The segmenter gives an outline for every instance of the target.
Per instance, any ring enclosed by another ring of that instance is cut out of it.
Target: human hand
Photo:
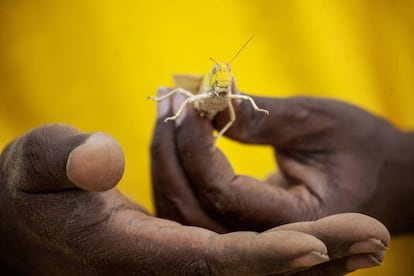
[[[111,137],[102,133],[84,134],[73,128],[62,125],[49,125],[35,129],[12,142],[3,152],[0,157],[0,273],[5,274],[46,275],[208,275],[254,275],[275,274],[297,270],[327,261],[327,250],[332,238],[332,225],[342,218],[336,216],[316,222],[283,226],[264,233],[244,232],[235,232],[223,235],[201,228],[184,226],[174,222],[153,217],[148,214],[138,205],[127,199],[114,187],[122,176],[124,165],[122,149]],[[357,227],[353,235],[340,239],[342,251],[351,250],[357,255],[340,261],[347,262],[347,270],[375,263],[382,259],[384,247],[380,241],[388,244],[389,236],[385,228],[376,221],[362,216],[352,217]],[[325,269],[333,269],[327,265]]]
[[[178,127],[170,123],[164,123],[163,119],[175,113],[168,100],[158,103],[158,118],[154,133],[152,144],[152,168],[153,190],[157,212],[160,216],[179,221],[185,224],[201,226],[223,233],[236,229],[252,229],[247,216],[254,222],[267,215],[271,217],[277,211],[268,209],[266,214],[255,214],[248,204],[254,204],[254,208],[261,202],[261,198],[255,198],[254,191],[248,201],[239,201],[238,194],[245,195],[243,187],[236,187],[234,195],[228,185],[234,186],[226,181],[229,167],[228,163],[222,163],[224,157],[218,149],[211,151],[211,146],[214,142],[211,135],[212,129],[208,121],[198,117],[190,107],[176,122]],[[341,214],[324,218],[315,222],[300,222],[281,226],[274,229],[288,229],[301,231],[318,237],[327,245],[330,258],[330,262],[305,271],[303,275],[341,275],[356,269],[378,265],[382,257],[373,262],[372,256],[364,255],[364,257],[350,249],[350,244],[372,238],[377,240],[365,243],[369,248],[383,251],[388,239],[378,239],[378,233],[385,230],[381,224],[373,219],[359,214]],[[210,192],[224,190],[229,193],[219,193],[216,203],[212,197],[207,203],[212,203],[213,207],[203,201],[206,194],[215,195]],[[245,224],[233,224],[236,219],[230,215],[241,216],[245,218]],[[233,207],[238,213],[226,213],[227,203]],[[174,105],[177,109],[181,103],[180,98],[174,98]],[[208,181],[212,181],[212,185],[206,185],[205,190],[196,185],[203,185]],[[247,183],[252,190],[257,188],[260,193],[261,186],[254,187],[252,183]],[[349,259],[360,258],[357,264]],[[160,90],[160,96],[168,91]],[[206,182],[198,183],[199,178]],[[203,153],[207,155],[205,161]],[[207,189],[212,186],[212,190]]]
[[[236,121],[225,135],[240,142],[255,144],[269,145],[273,147],[280,170],[264,181],[241,175],[235,175],[229,162],[219,149],[211,151],[213,127],[208,120],[203,120],[190,108],[174,122],[176,127],[156,126],[162,130],[154,135],[154,145],[161,144],[167,139],[171,140],[160,154],[153,154],[153,180],[158,212],[161,216],[174,218],[186,223],[217,229],[216,225],[208,225],[201,221],[201,216],[193,215],[195,209],[201,209],[227,229],[246,229],[260,231],[282,224],[298,221],[317,219],[328,215],[345,212],[358,212],[367,214],[380,220],[394,233],[413,230],[414,208],[411,199],[414,192],[414,137],[399,131],[384,120],[352,105],[332,100],[301,97],[282,99],[253,97],[258,106],[270,111],[270,116],[263,116],[255,111],[248,102],[235,103]],[[214,120],[215,127],[220,130],[228,120],[228,112],[222,112]],[[178,188],[164,187],[172,183],[187,183]],[[165,161],[179,173],[170,173],[166,168]],[[175,96],[173,114],[181,101]],[[171,211],[179,208],[181,219]],[[174,207],[165,208],[168,203]],[[184,211],[184,205],[189,211]]]

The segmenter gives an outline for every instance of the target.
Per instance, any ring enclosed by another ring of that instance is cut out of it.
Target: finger
[[[279,235],[271,236],[266,236],[264,233],[260,234],[248,234],[241,232],[234,232],[226,236],[218,237],[216,241],[209,248],[215,269],[217,275],[225,275],[229,274],[238,275],[268,275],[272,273],[280,273],[323,263],[329,260],[325,246],[313,237],[308,235],[304,236],[297,232],[285,231],[287,232],[280,231]],[[236,257],[241,264],[234,263]],[[265,256],[270,253],[270,256]]]
[[[158,102],[157,119],[153,135],[151,147],[151,168],[153,191],[154,200],[157,214],[160,217],[175,220],[185,224],[190,224],[210,229],[219,232],[227,232],[226,228],[208,216],[201,207],[195,194],[192,187],[189,184],[177,154],[175,145],[174,128],[174,123],[170,122],[165,123],[163,119],[173,115],[170,103],[170,99]],[[161,88],[158,92],[159,97],[168,93],[168,89]]]
[[[385,226],[377,220],[365,215],[354,213],[345,213],[330,216],[311,222],[299,222],[280,226],[268,231],[278,231],[282,230],[297,231],[312,235],[323,241],[327,245],[331,259],[334,259],[352,254],[375,253],[386,250],[390,240],[390,236],[389,232]]]
[[[248,176],[236,176],[228,161],[219,149],[212,150],[213,140],[212,127],[208,120],[197,115],[193,109],[189,108],[186,113],[181,116],[176,125],[176,142],[181,161],[189,181],[196,191],[202,205],[210,214],[225,224],[237,229],[245,229],[264,230],[280,224],[316,216],[312,207],[318,204],[318,200],[306,191],[291,193],[286,190],[273,187]],[[179,107],[179,103],[174,105],[176,110]]]
[[[67,189],[80,188],[91,191],[100,191],[107,190],[115,186],[122,176],[124,169],[124,160],[122,151],[118,143],[108,135],[103,133],[84,134],[73,128],[66,125],[52,124],[37,128],[20,137],[9,145],[2,155],[3,176],[7,178],[7,183],[17,189],[29,192],[46,192],[59,191]]]
[[[342,275],[355,270],[380,265],[384,257],[384,252],[386,251],[390,241],[390,234],[384,225],[378,221],[368,216],[354,213],[348,213],[329,216],[313,222],[300,222],[278,227],[268,231],[299,231],[316,237],[322,241],[327,246],[330,258],[332,262],[319,266],[311,271],[317,271],[321,274],[303,274],[306,275]]]
[[[316,142],[320,145],[320,141],[323,137],[319,134],[323,133],[339,121],[337,116],[338,108],[349,109],[350,107],[344,104],[338,104],[334,101],[304,97],[293,97],[284,99],[280,98],[268,98],[251,96],[258,107],[270,111],[267,117],[262,112],[257,112],[249,101],[233,101],[235,107],[236,119],[234,123],[225,135],[241,142],[282,146],[293,142],[299,144],[304,138],[307,143]],[[227,112],[221,112],[215,118],[214,123],[217,129],[221,129],[229,120]],[[318,134],[318,139],[315,141],[314,135]]]
[[[380,253],[375,254],[362,254],[345,257],[338,259],[325,263],[318,265],[304,271],[293,274],[293,275],[298,276],[311,276],[320,275],[341,276],[357,270],[380,266],[384,258],[384,255]]]
[[[298,232],[286,231],[271,232],[261,234],[250,232],[238,232],[220,235],[197,227],[187,227],[165,220],[153,218],[130,212],[120,211],[113,215],[111,219],[111,226],[106,230],[104,243],[100,247],[105,254],[93,257],[98,264],[108,262],[115,267],[119,261],[118,270],[111,270],[110,266],[105,270],[110,272],[134,271],[138,269],[142,274],[164,275],[165,273],[177,275],[266,275],[319,264],[327,261],[325,245],[317,239],[309,235]],[[125,229],[125,219],[129,222],[129,227]]]

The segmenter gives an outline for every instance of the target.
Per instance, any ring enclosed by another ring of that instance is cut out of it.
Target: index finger
[[[306,138],[307,142],[318,133],[318,143],[328,145],[332,142],[319,134],[323,133],[335,126],[342,123],[342,115],[347,114],[356,116],[361,110],[357,109],[350,105],[338,101],[320,98],[302,97],[277,98],[250,96],[258,107],[265,109],[269,111],[269,115],[264,117],[262,112],[257,112],[249,101],[233,102],[236,115],[236,120],[225,134],[227,136],[238,141],[247,143],[272,145],[280,147],[292,142],[297,142]],[[229,120],[228,112],[221,112],[215,117],[214,124],[217,129],[221,129]]]
[[[227,232],[226,228],[208,216],[201,207],[191,186],[182,168],[177,152],[174,134],[174,124],[170,122],[166,123],[163,120],[167,117],[172,115],[170,103],[170,99],[158,102],[157,111],[157,119],[153,135],[151,146],[151,167],[152,185],[157,215],[161,217],[178,221],[184,224],[190,224],[195,225],[213,230],[217,232]],[[159,88],[158,96],[162,96],[168,93],[168,89]]]

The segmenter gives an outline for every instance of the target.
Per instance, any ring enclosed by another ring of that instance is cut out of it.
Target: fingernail
[[[169,108],[169,103],[170,103],[168,99],[166,99],[157,103],[157,118],[161,118],[164,117],[168,114]],[[169,89],[165,87],[159,87],[157,93],[157,95],[158,97],[163,96],[169,92]]]
[[[311,251],[313,252],[308,253],[293,260],[289,262],[290,267],[295,268],[310,267],[319,264],[329,261],[329,259],[328,255],[315,251]]]
[[[183,103],[186,98],[182,95],[178,94],[174,95],[172,106],[173,104],[173,109],[174,115],[176,115]],[[185,106],[181,113],[176,119],[175,121],[177,126],[181,125],[181,124],[185,118],[187,111]]]
[[[360,269],[373,267],[381,265],[382,262],[370,254],[366,255],[363,255],[353,256],[348,259],[347,263],[347,267],[348,271],[354,271]]]
[[[387,250],[387,248],[381,240],[375,239],[374,238],[368,240],[355,243],[349,248],[349,253],[352,254],[371,253],[379,252]]]

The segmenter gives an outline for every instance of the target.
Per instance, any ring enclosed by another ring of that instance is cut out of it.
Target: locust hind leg
[[[236,118],[234,108],[230,99],[228,99],[228,104],[230,120],[229,121],[219,132],[215,137],[214,139],[213,150],[215,149],[217,140],[229,129],[234,122]]]

